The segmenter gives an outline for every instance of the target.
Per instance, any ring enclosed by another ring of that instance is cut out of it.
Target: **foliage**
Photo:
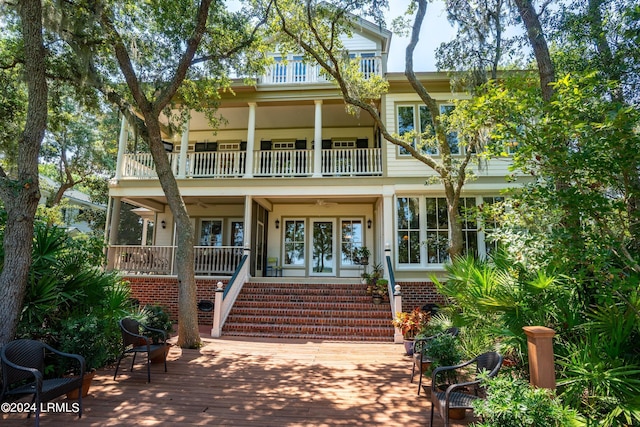
[[[458,338],[446,333],[443,333],[436,336],[428,342],[424,351],[425,357],[431,361],[430,367],[426,372],[427,376],[438,367],[451,366],[459,364],[462,358],[462,353],[459,347]],[[454,380],[455,372],[453,371],[447,371],[445,374],[449,380]]]
[[[88,369],[104,367],[107,362],[114,359],[118,349],[113,347],[116,342],[113,335],[105,334],[105,329],[112,320],[103,317],[99,318],[93,314],[84,316],[72,317],[67,319],[63,319],[60,323],[60,330],[56,331],[57,346],[59,350],[69,353],[83,355]],[[58,369],[62,368],[63,372],[58,372],[59,374],[64,373],[67,367],[58,367]]]
[[[410,312],[398,312],[392,322],[393,326],[400,329],[405,339],[413,339],[422,330],[426,327],[430,319],[430,314],[417,307]]]
[[[447,271],[446,283],[433,278],[439,292],[451,299],[451,304],[444,310],[453,317],[455,324],[463,325],[495,342],[500,340],[503,353],[526,354],[526,338],[522,326],[539,325],[558,328],[560,321],[558,317],[566,303],[571,304],[571,292],[562,281],[543,271],[530,271],[525,264],[513,259],[506,250],[498,250],[487,260],[477,260],[471,257],[458,257],[445,267]],[[554,311],[554,307],[561,308]]]
[[[18,337],[43,340],[59,350],[84,355],[88,368],[99,368],[117,356],[120,339],[120,332],[114,319],[122,317],[130,310],[129,288],[114,272],[104,272],[95,267],[103,262],[102,245],[91,238],[73,239],[60,228],[37,221],[33,247],[33,259],[29,276],[29,281],[18,327]],[[64,371],[66,366],[57,366],[56,371]]]
[[[474,410],[477,416],[483,417],[483,421],[471,424],[477,427],[568,427],[581,425],[576,412],[563,405],[560,399],[554,396],[552,391],[541,388],[533,388],[524,380],[508,375],[499,375],[493,378],[488,378],[486,373],[480,375],[483,379],[483,383],[487,388],[486,399],[479,399],[474,402]]]
[[[168,313],[165,308],[160,305],[154,304],[146,305],[141,310],[139,321],[146,326],[152,328],[161,330],[169,334],[173,332],[173,324]],[[148,332],[143,331],[143,335],[147,335],[152,339],[154,343],[158,343],[160,337],[158,333],[147,331]]]

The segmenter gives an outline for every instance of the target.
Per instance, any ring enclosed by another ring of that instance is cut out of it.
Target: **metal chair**
[[[429,341],[443,334],[449,334],[455,337],[459,334],[459,329],[456,327],[452,327],[440,333],[432,336],[414,340],[414,351],[412,357],[413,367],[412,365],[411,382],[413,382],[416,370],[416,365],[418,368],[419,377],[418,388],[418,395],[420,395],[422,385],[423,373],[423,369],[426,364],[430,362],[427,358],[425,354]]]
[[[267,259],[266,272],[266,276],[277,277],[281,277],[282,275],[282,266],[279,265],[277,257],[268,257]]]
[[[2,370],[2,390],[0,394],[0,402],[9,397],[17,398],[28,395],[33,394],[32,402],[35,406],[35,425],[39,427],[39,419],[41,403],[47,402],[57,397],[74,390],[78,390],[79,419],[82,417],[82,394],[81,389],[85,371],[85,359],[80,355],[61,352],[42,342],[34,340],[19,339],[8,343],[0,349],[0,355]],[[58,357],[73,359],[77,364],[77,375],[58,378],[44,379],[45,353],[50,352]]]
[[[167,344],[166,341],[168,338],[166,332],[162,330],[148,327],[131,318],[124,318],[119,321],[119,323],[122,334],[123,347],[117,363],[114,375],[114,380],[116,379],[120,363],[125,356],[133,354],[133,358],[130,370],[132,373],[137,353],[146,353],[147,357],[147,366],[148,382],[150,382],[150,369],[151,359],[158,356],[162,357],[164,362],[164,371],[167,372],[166,349]],[[151,338],[145,336],[140,333],[141,329],[147,331],[155,333],[160,337],[159,343],[152,343]]]
[[[487,371],[489,377],[494,377],[501,368],[503,357],[496,352],[487,352],[478,356],[471,360],[455,366],[439,367],[434,370],[432,374],[431,394],[432,408],[431,406],[430,426],[433,426],[434,411],[437,405],[439,414],[443,419],[444,427],[449,427],[450,409],[473,409],[473,401],[479,398],[478,393],[480,381],[477,377],[477,374],[483,371]],[[445,391],[439,391],[437,380],[438,375],[450,371],[454,371],[475,363],[476,365],[476,370],[472,380],[470,381],[448,385]],[[468,390],[472,388],[474,394],[471,394],[456,390]]]

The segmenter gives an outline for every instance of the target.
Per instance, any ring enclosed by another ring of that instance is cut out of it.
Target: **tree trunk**
[[[194,250],[195,234],[178,186],[162,141],[158,116],[152,112],[147,112],[144,116],[149,139],[149,144],[156,168],[159,180],[174,218],[177,238],[176,260],[178,284],[178,345],[183,348],[198,348],[201,342],[198,329],[196,288],[194,264]]]
[[[45,52],[42,33],[42,6],[40,0],[26,0],[18,3],[24,45],[25,59],[24,65],[28,91],[28,109],[24,131],[19,142],[17,179],[11,179],[5,174],[4,170],[0,170],[0,194],[7,212],[7,221],[4,236],[4,263],[0,279],[0,345],[14,339],[25,293],[32,256],[32,251],[35,214],[40,197],[38,175],[38,157],[47,121],[47,100],[48,94],[45,73]]]
[[[545,102],[549,102],[553,96],[554,90],[550,83],[555,82],[555,72],[544,33],[538,16],[532,4],[531,0],[515,0],[520,15],[526,28],[529,41],[534,53],[537,62],[539,73],[542,97]]]
[[[459,207],[459,192],[455,192],[453,185],[445,181],[445,193],[447,204],[447,208],[449,224],[449,245],[448,252],[451,259],[462,254],[464,247],[464,242],[462,230],[462,225],[460,220]]]

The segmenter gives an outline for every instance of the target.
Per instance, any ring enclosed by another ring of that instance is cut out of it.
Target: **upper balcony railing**
[[[265,84],[290,84],[313,83],[325,83],[330,81],[325,74],[320,72],[321,68],[318,64],[310,64],[303,61],[304,60],[278,61],[267,69],[267,73],[260,78],[260,83]],[[382,62],[380,57],[364,57],[359,58],[360,66],[360,70],[367,79],[374,75],[382,76]]]
[[[330,149],[322,150],[321,159],[321,169],[320,173],[324,176],[382,176],[382,153],[380,148],[350,148],[348,149]],[[302,177],[314,175],[314,150],[265,150],[253,152],[253,168],[252,175],[256,177]],[[186,169],[185,174],[186,178],[236,178],[246,176],[246,159],[247,153],[243,151],[232,151],[230,152],[192,152],[187,154]],[[157,177],[152,157],[150,153],[124,154],[124,165],[122,178],[130,178],[145,179]],[[168,153],[174,175],[179,176],[179,153]]]

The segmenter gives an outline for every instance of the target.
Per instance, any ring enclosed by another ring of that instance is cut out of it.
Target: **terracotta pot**
[[[86,397],[88,394],[90,388],[91,382],[94,377],[96,373],[95,368],[90,371],[85,373],[82,384],[82,397]],[[73,400],[78,399],[78,390],[74,389],[66,394],[68,399]]]
[[[153,363],[164,363],[164,361],[168,354],[170,350],[171,344],[166,343],[164,347],[164,354],[159,351],[155,352],[155,354],[150,358],[150,362]],[[152,350],[152,354],[154,354],[154,353]]]
[[[460,420],[465,418],[465,409],[463,408],[457,408],[453,409],[449,409],[449,418],[452,419]]]

